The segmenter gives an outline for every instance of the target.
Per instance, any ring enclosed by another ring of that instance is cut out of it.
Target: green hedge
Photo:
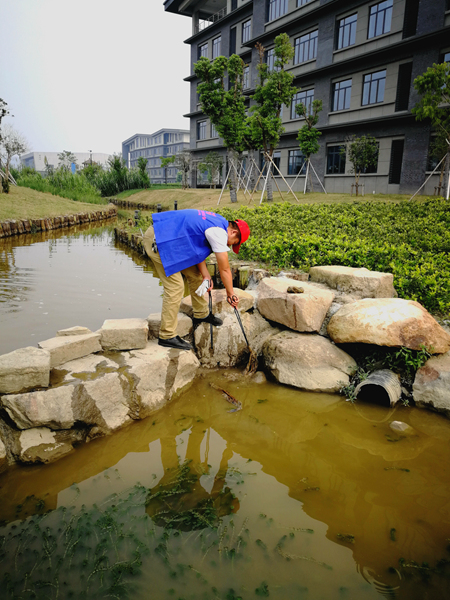
[[[248,221],[252,234],[248,242],[241,247],[240,258],[272,264],[284,268],[295,268],[307,270],[314,265],[343,265],[393,273],[395,287],[400,297],[418,301],[431,312],[445,314],[450,313],[450,202],[440,198],[393,203],[371,202],[366,203],[305,205],[274,204],[255,208],[244,208],[234,211],[225,208],[217,211],[230,220],[240,218]]]

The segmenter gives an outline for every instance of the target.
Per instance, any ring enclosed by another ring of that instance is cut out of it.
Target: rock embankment
[[[103,209],[80,213],[53,217],[47,217],[36,219],[8,220],[0,223],[0,238],[12,236],[27,233],[34,233],[69,227],[86,223],[95,222],[117,217],[117,207],[111,204]]]
[[[0,401],[3,417],[0,421],[0,470],[13,461],[28,463],[54,461],[71,452],[76,445],[109,434],[153,413],[193,381],[200,365],[209,368],[238,366],[247,360],[250,347],[259,357],[259,366],[279,382],[312,392],[336,392],[348,383],[357,363],[346,351],[346,343],[417,349],[424,346],[434,355],[417,373],[412,392],[416,404],[450,415],[450,335],[420,304],[396,298],[392,280],[384,274],[355,268],[353,281],[351,269],[334,267],[315,267],[311,280],[306,272],[289,278],[285,273],[278,277],[270,277],[260,269],[249,268],[247,272],[248,290],[234,289],[239,298],[239,314],[248,342],[248,347],[234,310],[227,304],[225,290],[212,290],[213,312],[223,320],[222,326],[212,328],[212,344],[210,325],[203,323],[193,330],[191,297],[186,297],[181,304],[177,334],[195,344],[195,351],[183,352],[158,346],[157,341],[161,317],[159,313],[149,315],[147,319],[135,318],[105,321],[100,330],[93,332],[81,326],[60,330],[54,338],[40,342],[37,347],[23,348],[0,357]]]

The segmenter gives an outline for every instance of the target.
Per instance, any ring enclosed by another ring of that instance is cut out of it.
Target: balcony
[[[203,19],[199,19],[199,20],[195,27],[195,33],[202,31],[211,25],[215,23],[223,18],[227,15],[227,9],[226,4],[222,9],[210,16]]]

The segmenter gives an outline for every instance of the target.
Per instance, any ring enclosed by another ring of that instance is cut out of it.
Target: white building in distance
[[[21,155],[20,159],[23,166],[33,168],[38,172],[45,175],[46,169],[45,158],[49,165],[56,169],[59,165],[58,152],[30,152],[25,154]],[[92,161],[105,167],[107,167],[108,158],[112,155],[104,153],[75,152],[73,153],[76,158],[76,168],[81,168]],[[74,168],[72,164],[72,169],[74,172]]]

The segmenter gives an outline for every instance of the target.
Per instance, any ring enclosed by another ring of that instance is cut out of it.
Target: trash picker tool
[[[214,324],[210,323],[210,334],[211,346],[211,350],[213,350],[214,349],[213,344],[213,325]],[[211,316],[212,314],[212,300],[211,289],[209,292],[209,312]]]
[[[256,372],[258,364],[257,354],[251,349],[245,332],[239,312],[237,308],[233,306],[235,313],[236,317],[241,329],[246,343],[249,351],[249,360],[246,369],[246,373],[249,374]],[[231,299],[227,298],[228,303],[231,305],[234,297],[234,295]]]

